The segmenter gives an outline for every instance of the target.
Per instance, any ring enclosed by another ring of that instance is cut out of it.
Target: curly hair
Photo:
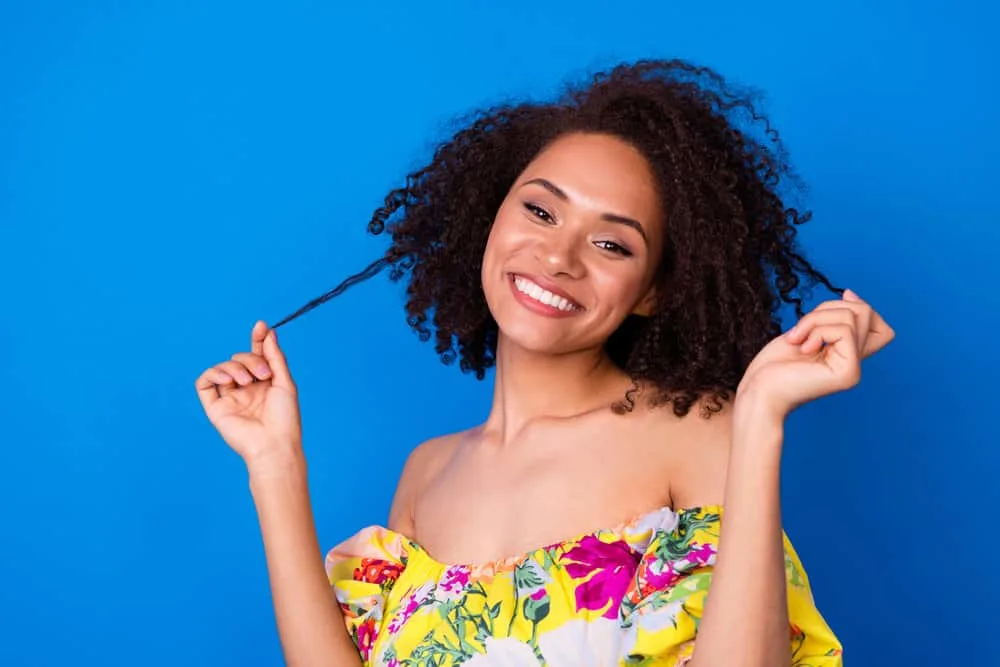
[[[370,234],[390,233],[391,245],[380,259],[274,326],[280,326],[388,267],[393,282],[408,277],[406,311],[409,323],[424,342],[434,337],[436,350],[446,364],[458,358],[462,370],[482,379],[495,362],[498,328],[488,308],[481,285],[480,270],[489,232],[498,209],[522,171],[550,142],[567,133],[598,133],[617,137],[641,151],[653,169],[668,224],[657,279],[656,303],[649,317],[630,316],[605,344],[610,358],[635,381],[623,408],[631,410],[640,382],[653,388],[651,405],[671,404],[675,414],[682,417],[702,398],[707,412],[716,412],[731,395],[755,354],[781,331],[779,311],[787,303],[802,317],[805,291],[820,282],[833,293],[841,292],[810,264],[796,245],[797,227],[811,216],[785,205],[780,190],[799,185],[789,167],[777,133],[755,107],[755,95],[737,91],[715,71],[678,60],[643,60],[596,74],[581,85],[569,85],[553,102],[508,104],[476,113],[447,141],[437,147],[430,162],[407,176],[404,185],[389,192],[367,226]]]

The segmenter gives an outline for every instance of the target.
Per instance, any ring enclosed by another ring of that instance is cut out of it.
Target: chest
[[[596,529],[609,528],[639,514],[669,503],[669,463],[666,456],[658,456],[642,443],[611,440],[579,434],[574,439],[538,437],[536,441],[520,443],[501,452],[466,451],[458,453],[421,492],[414,509],[416,540],[438,559],[447,562],[486,563],[521,554]]]

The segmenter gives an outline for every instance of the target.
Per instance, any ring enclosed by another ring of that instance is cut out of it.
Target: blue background
[[[869,364],[859,389],[809,406],[790,420],[784,482],[787,528],[806,564],[822,611],[845,643],[848,665],[983,664],[996,658],[988,639],[1000,619],[997,522],[996,352],[987,341],[998,327],[997,107],[1000,60],[992,31],[997,13],[984,2],[701,3],[576,1],[551,3],[385,2],[363,8],[316,2],[6,2],[0,10],[0,416],[0,665],[260,665],[281,663],[260,539],[242,465],[204,420],[192,386],[200,370],[245,347],[254,320],[275,321],[369,262],[385,243],[365,236],[365,223],[385,192],[422,161],[453,117],[493,101],[552,92],[564,79],[621,59],[676,56],[693,59],[768,92],[767,110],[787,142],[816,216],[802,236],[817,264],[878,307],[899,332],[897,343]],[[427,437],[475,424],[487,411],[491,387],[444,365],[404,324],[401,289],[381,276],[287,327],[281,337],[301,389],[318,531],[325,550],[364,524],[384,521],[397,475],[410,448]]]

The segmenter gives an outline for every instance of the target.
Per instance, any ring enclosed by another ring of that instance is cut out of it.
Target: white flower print
[[[462,663],[462,667],[538,667],[539,663],[530,646],[524,641],[514,638],[490,638],[485,639],[485,653],[475,655],[470,659]]]
[[[588,621],[580,619],[570,621],[556,629],[542,635],[538,641],[539,648],[549,667],[618,667],[622,654],[622,632],[617,622],[601,618]]]

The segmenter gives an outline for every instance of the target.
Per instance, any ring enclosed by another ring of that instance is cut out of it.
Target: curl
[[[389,258],[383,257],[371,263],[363,270],[349,277],[323,295],[310,301],[298,310],[275,323],[271,328],[276,329],[330,300],[338,296],[351,287],[376,275],[389,265]]]

